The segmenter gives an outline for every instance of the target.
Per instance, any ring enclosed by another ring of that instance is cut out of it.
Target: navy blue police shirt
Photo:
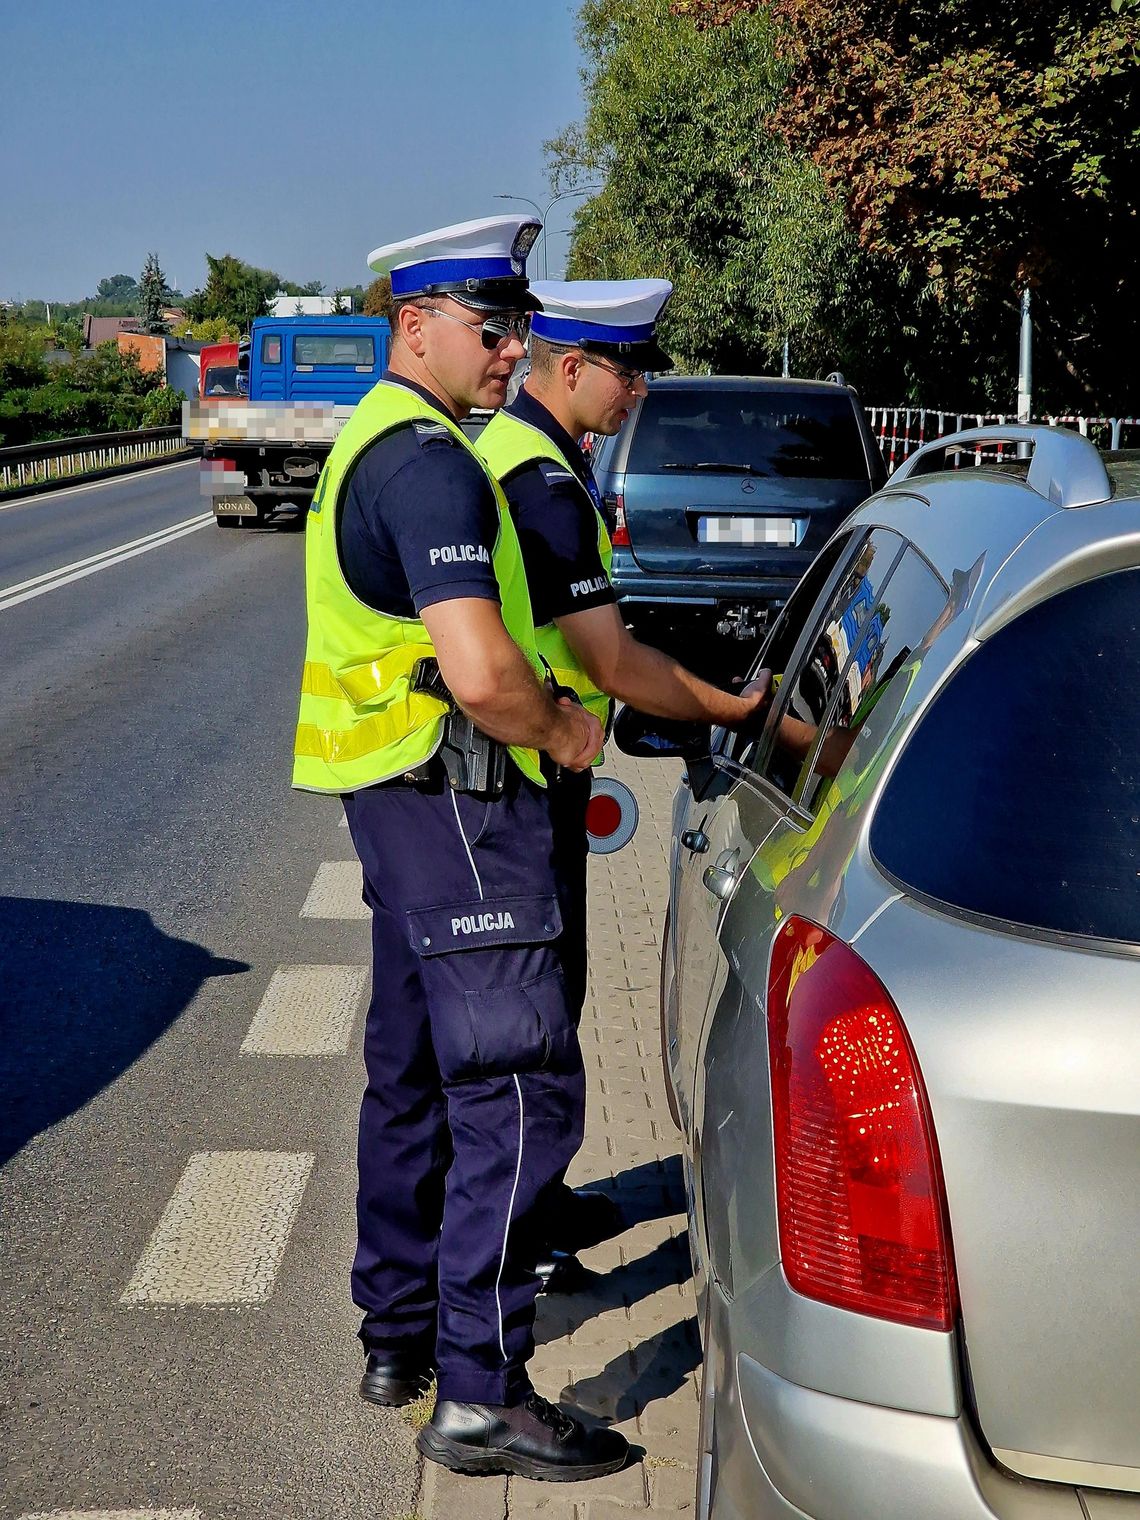
[[[516,471],[502,483],[518,534],[536,628],[563,616],[617,601],[601,560],[598,541],[600,499],[590,466],[578,444],[545,407],[523,387],[506,409],[507,413],[538,429],[552,442],[571,466],[572,474],[551,462],[541,461]]]
[[[468,597],[501,601],[492,561],[499,525],[498,510],[492,487],[480,462],[441,425],[425,422],[402,426],[367,447],[352,471],[338,525],[338,549],[344,578],[356,597],[377,612],[410,618],[437,602]],[[428,390],[388,371],[383,380],[405,386],[440,412],[444,404]]]

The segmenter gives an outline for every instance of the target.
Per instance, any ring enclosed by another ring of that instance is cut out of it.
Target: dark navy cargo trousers
[[[507,1405],[526,1395],[537,1279],[533,1270],[545,1211],[583,1137],[585,1084],[577,1033],[579,1009],[568,989],[559,876],[547,799],[511,765],[506,793],[492,802],[455,794],[446,786],[385,785],[344,798],[352,838],[364,870],[364,896],[373,913],[373,987],[365,1035],[366,1086],[359,1129],[358,1243],[352,1278],[354,1300],[365,1313],[360,1336],[370,1351],[434,1342],[440,1398]]]

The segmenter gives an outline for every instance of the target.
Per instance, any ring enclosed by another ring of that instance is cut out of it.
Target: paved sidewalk
[[[672,761],[634,761],[610,747],[607,770],[633,787],[640,805],[640,825],[631,845],[611,856],[591,858],[589,920],[591,976],[581,1032],[589,1086],[585,1143],[568,1177],[573,1185],[603,1185],[635,1222],[623,1235],[581,1256],[598,1277],[590,1292],[540,1299],[532,1374],[538,1391],[617,1426],[644,1455],[616,1476],[579,1484],[540,1483],[522,1479],[460,1477],[426,1461],[416,1513],[423,1520],[629,1520],[633,1515],[692,1516],[694,1509],[699,1350],[687,1244],[678,1137],[666,1107],[659,1051],[659,948],[666,903],[671,800],[680,770]]]

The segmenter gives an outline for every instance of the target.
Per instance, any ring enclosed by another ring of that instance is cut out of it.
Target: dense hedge
[[[47,364],[43,357],[43,338],[33,330],[14,325],[0,328],[0,448],[77,435],[173,425],[180,421],[182,393],[164,386],[160,374],[143,372],[134,353],[121,354],[113,341],[102,345],[94,353],[62,364]]]

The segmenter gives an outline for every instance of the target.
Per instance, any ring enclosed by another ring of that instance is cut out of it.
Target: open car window
[[[896,704],[889,694],[897,677],[900,699],[912,680],[949,604],[948,590],[940,578],[913,548],[908,547],[894,566],[870,616],[863,618],[856,634],[857,608],[847,610],[839,626],[823,631],[840,656],[854,633],[855,638],[833,684],[828,709],[800,769],[792,796],[804,811],[814,813],[818,805],[833,795],[833,782],[881,702],[885,704],[883,714]],[[886,733],[886,727],[878,723],[875,732]],[[869,756],[861,752],[864,767]]]
[[[820,598],[840,563],[850,551],[856,535],[848,532],[836,535],[814,560],[791,594],[760,646],[760,650],[749,671],[747,680],[754,680],[762,668],[779,671],[785,668]],[[714,750],[746,765],[756,742],[723,729],[715,732]]]
[[[805,735],[824,723],[848,659],[863,637],[864,627],[872,625],[881,590],[905,545],[900,535],[881,527],[868,534],[854,555],[833,565],[801,623],[793,649],[787,648],[794,627],[777,628],[762,654],[778,684],[767,723],[761,737],[741,744],[735,759],[789,797],[794,795],[805,755],[776,738],[787,729],[786,719]],[[797,592],[807,589],[806,578]]]

